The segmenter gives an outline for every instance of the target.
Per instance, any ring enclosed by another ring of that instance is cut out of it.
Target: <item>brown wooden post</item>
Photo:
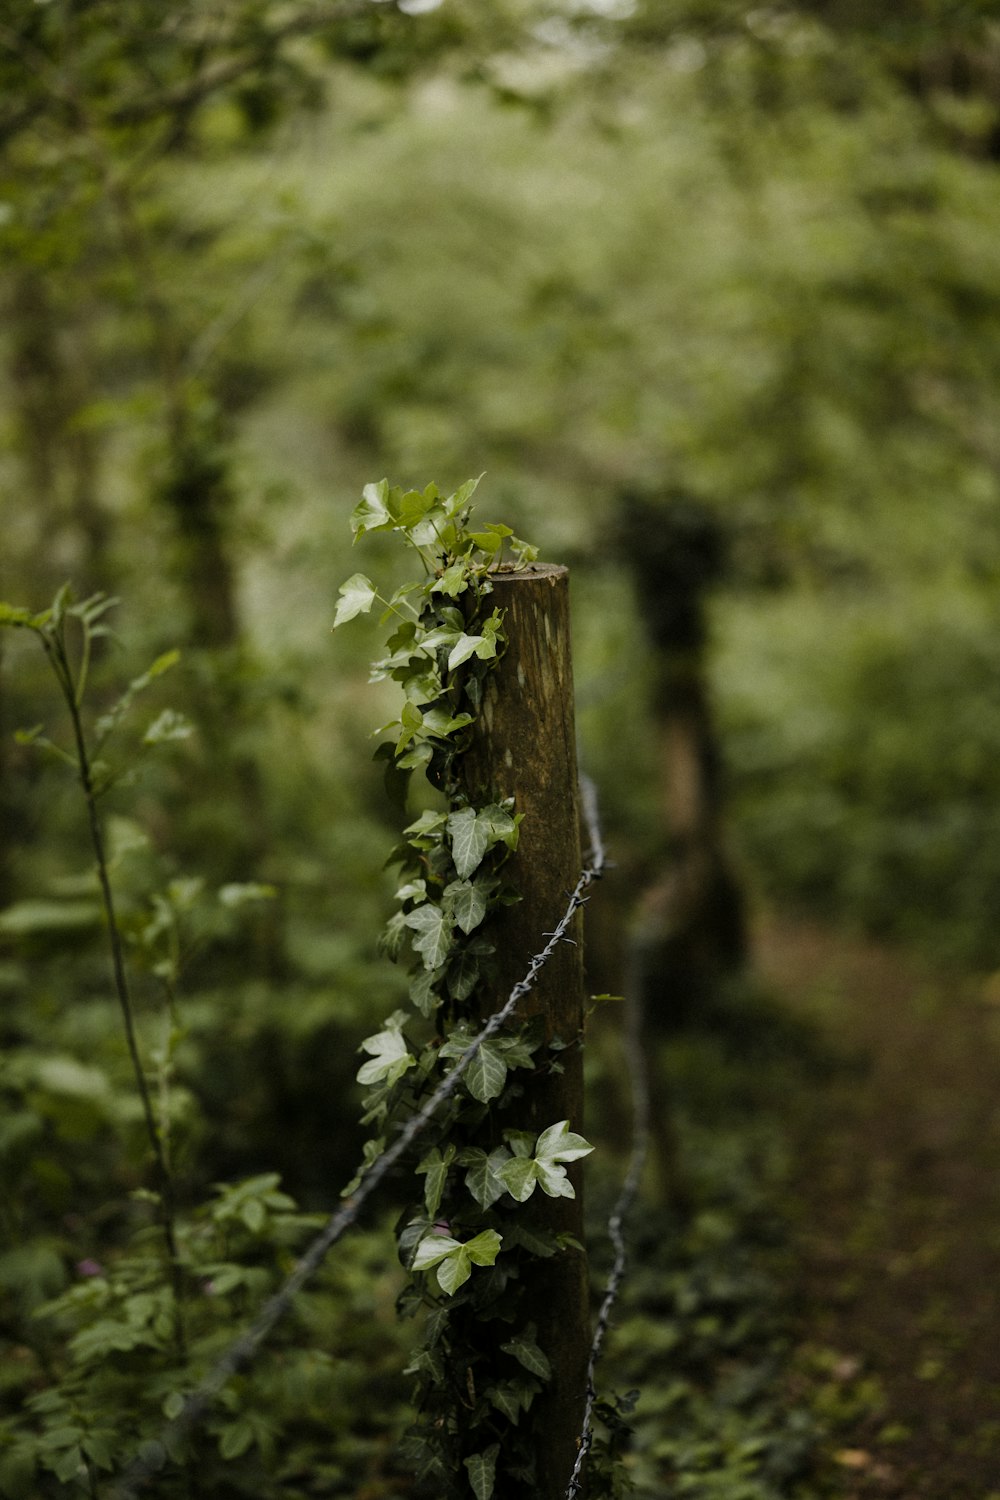
[[[495,573],[493,603],[503,611],[507,650],[497,670],[490,674],[474,744],[465,759],[465,777],[473,799],[515,797],[515,810],[524,814],[517,851],[506,869],[522,900],[497,914],[489,935],[497,946],[497,989],[482,999],[484,1017],[503,1003],[564,912],[581,868],[581,857],[570,633],[568,572],[564,567],[536,564],[521,571]],[[581,1427],[590,1339],[586,1256],[570,1249],[534,1262],[525,1297],[525,1317],[538,1325],[538,1342],[551,1361],[554,1376],[535,1406],[539,1438],[537,1483],[529,1500],[560,1500],[569,1482]],[[538,1072],[525,1075],[524,1096],[517,1102],[516,1125],[537,1132],[565,1118],[578,1133],[583,1125],[582,1037],[584,984],[580,914],[571,930],[576,946],[561,944],[518,1009],[519,1017],[542,1016],[546,1041],[561,1040],[565,1051],[537,1053]],[[536,1223],[584,1242],[580,1163],[569,1169],[578,1197],[550,1199],[537,1190],[523,1211]],[[561,1063],[561,1072],[547,1069],[551,1060]]]

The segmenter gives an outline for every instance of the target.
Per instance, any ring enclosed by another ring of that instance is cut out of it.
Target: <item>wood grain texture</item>
[[[570,636],[569,577],[566,568],[537,564],[523,571],[495,574],[493,603],[503,611],[508,650],[488,682],[475,742],[465,758],[464,771],[469,792],[475,799],[514,796],[516,811],[524,814],[517,851],[505,869],[523,899],[498,913],[488,933],[499,949],[496,982],[480,999],[484,1018],[503,1003],[565,911],[581,867],[581,851]],[[590,1338],[586,1258],[581,1251],[565,1250],[549,1260],[533,1260],[524,1316],[538,1325],[538,1341],[553,1363],[553,1381],[536,1403],[538,1439],[538,1484],[531,1492],[532,1500],[562,1497],[573,1467],[582,1414]],[[546,1040],[567,1044],[559,1053],[539,1052],[537,1073],[524,1075],[524,1094],[512,1108],[509,1123],[538,1132],[564,1118],[575,1132],[583,1129],[582,1039],[584,983],[581,922],[578,915],[573,932],[576,945],[562,944],[542,972],[534,990],[522,1002],[518,1015],[543,1017]],[[570,1169],[577,1199],[548,1199],[538,1189],[523,1211],[531,1221],[584,1242],[580,1163]],[[557,1059],[563,1070],[553,1073],[545,1064]]]

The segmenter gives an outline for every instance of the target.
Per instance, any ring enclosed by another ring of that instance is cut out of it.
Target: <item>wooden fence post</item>
[[[463,763],[467,784],[473,798],[515,797],[516,811],[524,813],[518,849],[507,869],[522,899],[496,915],[488,936],[497,944],[497,989],[481,997],[484,1018],[503,1003],[564,912],[581,868],[581,855],[567,569],[537,563],[523,570],[495,573],[492,602],[503,611],[507,650],[496,671],[490,673],[474,742]],[[553,1377],[536,1402],[538,1441],[536,1486],[523,1492],[525,1500],[561,1500],[570,1479],[581,1429],[590,1338],[586,1255],[569,1248],[548,1259],[534,1260],[524,1302],[526,1318],[538,1324],[538,1342],[551,1361]],[[565,1118],[573,1131],[583,1131],[582,1037],[584,985],[580,914],[572,930],[575,945],[561,944],[518,1009],[520,1017],[542,1016],[546,1041],[562,1041],[565,1051],[537,1053],[538,1073],[525,1077],[524,1094],[517,1104],[517,1125],[537,1132]],[[577,1197],[551,1199],[536,1191],[525,1210],[539,1226],[583,1240],[581,1176],[578,1163],[570,1171]],[[551,1072],[546,1065],[555,1059],[561,1071]]]

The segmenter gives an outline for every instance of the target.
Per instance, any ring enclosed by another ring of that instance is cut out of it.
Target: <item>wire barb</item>
[[[598,1314],[586,1373],[585,1404],[575,1463],[564,1500],[576,1500],[583,1492],[583,1475],[587,1457],[593,1442],[593,1415],[597,1398],[596,1369],[610,1324],[611,1315],[627,1268],[626,1222],[638,1196],[650,1142],[650,1102],[646,1055],[641,1036],[642,1008],[641,965],[637,942],[630,945],[625,988],[626,1010],[625,1044],[632,1098],[633,1134],[628,1171],[608,1222],[607,1233],[616,1254]]]

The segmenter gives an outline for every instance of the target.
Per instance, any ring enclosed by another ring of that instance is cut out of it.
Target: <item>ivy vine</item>
[[[363,1041],[364,1122],[374,1128],[357,1182],[468,1048],[478,1028],[494,950],[490,917],[517,896],[505,868],[517,846],[522,815],[510,799],[476,803],[462,778],[462,757],[471,744],[487,678],[506,650],[503,615],[490,601],[495,573],[532,562],[538,553],[504,525],[473,526],[471,501],[478,479],[445,496],[434,486],[406,492],[383,481],[367,485],[351,519],[355,542],[371,532],[395,532],[419,556],[423,573],[385,598],[368,576],[357,572],[341,586],[334,628],[381,605],[381,622],[393,627],[371,679],[399,683],[403,702],[375,756],[384,761],[391,791],[403,807],[414,772],[426,782],[428,804],[406,828],[388,863],[400,868],[395,910],[381,938],[385,953],[408,964],[410,1006],[390,1015],[379,1032]],[[410,1276],[399,1300],[402,1315],[424,1314],[422,1336],[407,1371],[416,1377],[416,1419],[406,1441],[407,1456],[430,1494],[482,1500],[534,1482],[536,1440],[531,1410],[552,1369],[520,1304],[531,1260],[565,1252],[568,1239],[527,1222],[518,1209],[538,1190],[551,1197],[575,1196],[565,1167],[593,1149],[564,1119],[537,1133],[516,1127],[524,1072],[559,1066],[544,1046],[538,1023],[517,1023],[483,1042],[431,1131],[431,1144],[416,1165],[424,1193],[399,1219],[399,1254]]]

